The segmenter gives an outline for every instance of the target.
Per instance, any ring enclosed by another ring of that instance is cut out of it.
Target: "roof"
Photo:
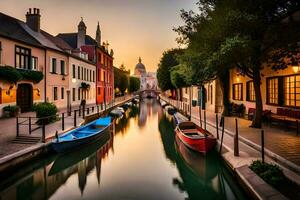
[[[41,46],[41,43],[38,41],[30,34],[24,29],[24,26],[28,26],[25,23],[17,19],[4,14],[0,12],[0,25],[1,23],[0,30],[0,35],[13,39],[27,43],[33,45],[37,46]]]
[[[62,39],[63,40],[70,46],[74,49],[78,48],[77,47],[77,33],[61,33],[57,35],[57,37]],[[91,36],[87,35],[85,37],[85,44],[88,45],[93,45],[97,46],[97,43]]]
[[[41,32],[44,36],[50,40],[58,47],[64,50],[72,50],[72,47],[62,39],[58,37],[54,37],[54,36],[44,31],[41,31]]]

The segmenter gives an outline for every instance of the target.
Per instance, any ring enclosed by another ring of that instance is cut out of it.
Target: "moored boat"
[[[165,107],[165,109],[168,113],[170,115],[174,115],[177,111],[177,109],[172,106],[169,105]]]
[[[212,148],[213,149],[216,143],[216,138],[209,132],[196,125],[195,123],[189,121],[187,122],[182,122],[177,125],[175,129],[175,131],[180,140],[188,147],[193,150],[198,152],[205,153],[209,152]]]
[[[105,118],[100,118],[94,121],[83,126],[79,127],[64,134],[60,136],[56,136],[56,137],[57,138],[52,141],[52,146],[55,151],[59,153],[68,151],[78,147],[89,143],[98,139],[103,135],[102,133],[109,130],[109,129],[111,122],[111,117],[103,117]]]

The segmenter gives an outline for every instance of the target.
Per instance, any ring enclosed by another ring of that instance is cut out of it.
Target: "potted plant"
[[[9,105],[4,107],[3,106],[3,110],[4,116],[9,117],[16,117],[18,114],[20,110],[19,106],[13,105],[14,106]]]

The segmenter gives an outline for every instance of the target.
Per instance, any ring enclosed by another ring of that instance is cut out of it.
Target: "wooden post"
[[[238,135],[238,123],[237,118],[235,118],[236,132],[234,138],[234,156],[239,156],[239,150]]]
[[[43,124],[42,127],[42,143],[45,143],[45,124]]]
[[[219,141],[219,134],[218,121],[218,114],[216,114],[216,128],[217,138]]]
[[[200,126],[202,129],[202,109],[200,104],[199,109],[199,116]]]
[[[204,128],[206,131],[206,110],[204,110]]]
[[[77,125],[77,110],[74,110],[74,127],[78,126]]]
[[[92,108],[92,113],[94,113],[94,105]]]
[[[262,162],[266,161],[265,160],[264,155],[264,130],[261,130],[261,150]]]
[[[64,132],[64,113],[62,113],[62,129]]]
[[[81,106],[79,106],[79,118],[81,115]]]
[[[88,106],[87,111],[87,115],[89,115],[90,108]]]
[[[16,117],[16,135],[19,136],[19,119],[20,118]]]
[[[82,111],[83,109],[83,120],[85,117],[85,107],[84,105]]]
[[[31,134],[31,129],[32,131],[31,127],[32,129],[31,124],[31,117],[29,117],[29,134]]]
[[[221,119],[222,125],[222,129],[221,142],[220,146],[219,153],[221,153],[223,142],[224,135],[224,131],[225,123],[224,117],[223,115]]]

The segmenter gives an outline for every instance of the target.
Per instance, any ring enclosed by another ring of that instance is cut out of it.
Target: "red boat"
[[[205,153],[209,152],[212,148],[213,149],[216,143],[216,138],[209,132],[196,125],[195,123],[191,122],[182,122],[175,127],[175,131],[180,140],[188,147],[193,150],[198,152]]]

